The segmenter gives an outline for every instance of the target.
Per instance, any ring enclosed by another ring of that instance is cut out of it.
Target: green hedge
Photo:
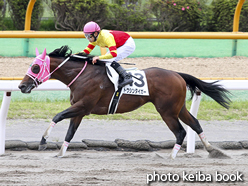
[[[28,6],[29,0],[7,0],[7,1],[9,5],[11,18],[12,18],[14,25],[17,30],[24,30],[25,21],[26,11]],[[40,21],[43,14],[43,11],[42,0],[36,0],[36,1],[33,8],[31,20],[31,29],[34,30],[38,30],[40,25]]]
[[[233,29],[233,20],[235,12],[236,7],[239,0],[213,0],[211,4],[211,9],[213,13],[212,16],[211,30],[214,31],[221,31],[225,32],[232,31]],[[248,3],[247,1],[243,4],[240,16],[240,21],[239,30],[245,32],[247,32],[248,30]]]
[[[98,23],[99,25],[103,27],[107,21],[107,20],[109,13],[108,6],[109,6],[106,0],[51,0],[51,7],[54,13],[56,21],[55,25],[56,29],[60,30],[77,31],[81,31],[86,23],[90,21],[94,21]]]
[[[3,28],[3,24],[4,26],[3,21],[3,15],[1,10],[2,10],[4,6],[4,2],[2,1],[0,1],[0,30],[4,29]]]
[[[54,30],[82,30],[85,23],[89,21],[95,21],[103,28],[108,29],[128,31],[185,31],[207,31],[214,32],[218,31],[227,32],[232,31],[233,27],[233,18],[236,7],[239,0],[213,0],[210,5],[208,0],[122,0],[47,0],[46,2],[50,1],[49,6],[53,10],[55,17],[47,20],[40,20],[41,14],[43,11],[41,0],[37,0],[32,15],[32,20],[31,29],[36,30],[45,30],[49,31]],[[8,0],[10,6],[12,21],[7,18],[3,19],[0,13],[0,29],[11,30],[23,30],[26,10],[29,0]],[[248,32],[248,1],[245,1],[241,11],[240,19],[239,30],[244,32]],[[3,1],[0,1],[0,10],[3,5]]]

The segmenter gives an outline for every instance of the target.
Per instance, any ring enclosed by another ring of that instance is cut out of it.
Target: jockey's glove
[[[89,55],[84,52],[79,52],[77,53],[71,55],[74,55],[85,56]]]

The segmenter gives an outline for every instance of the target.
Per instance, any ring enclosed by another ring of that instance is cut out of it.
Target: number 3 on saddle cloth
[[[108,114],[113,114],[116,112],[120,98],[124,94],[136,95],[149,96],[149,94],[146,76],[144,71],[140,70],[132,70],[128,71],[132,74],[133,78],[133,82],[132,85],[127,85],[124,87],[118,89],[119,74],[109,65],[111,64],[106,64],[106,68],[107,74],[110,80],[113,84],[114,85],[115,91],[113,95],[109,105]]]

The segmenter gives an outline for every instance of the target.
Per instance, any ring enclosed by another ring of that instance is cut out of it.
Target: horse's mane
[[[70,56],[72,54],[72,50],[66,45],[65,45],[61,47],[57,49],[56,49],[52,52],[48,54],[50,58],[51,57],[62,57],[66,58]]]
[[[52,52],[48,54],[50,56],[48,57],[53,57],[57,58],[61,57],[65,58],[70,57],[70,60],[75,61],[81,62],[85,62],[86,60],[90,63],[88,64],[92,64],[92,58],[94,57],[93,55],[89,55],[84,53],[77,53],[78,56],[83,56],[88,58],[84,59],[71,56],[72,52],[72,50],[66,45],[65,45],[61,47],[56,49]],[[104,63],[97,62],[96,65],[104,65]]]

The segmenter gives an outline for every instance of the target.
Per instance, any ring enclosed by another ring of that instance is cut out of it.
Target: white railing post
[[[4,94],[1,107],[0,112],[0,155],[5,153],[5,138],[6,122],[7,116],[10,103],[11,99],[11,92],[4,92]]]
[[[187,130],[187,153],[194,153],[195,151],[195,133],[196,135],[195,131],[193,131],[188,125]],[[197,115],[201,99],[201,93],[198,89],[198,91],[196,91],[193,97],[192,103],[191,105],[190,112],[196,119],[197,117]]]

